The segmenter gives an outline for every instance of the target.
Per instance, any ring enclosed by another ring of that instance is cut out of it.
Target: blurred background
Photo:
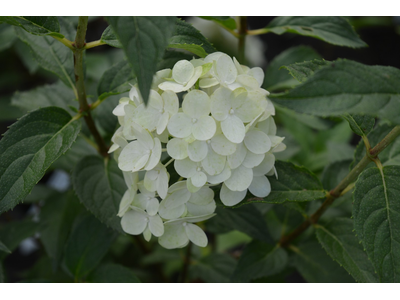
[[[259,66],[265,70],[266,76],[264,87],[268,90],[277,92],[285,90],[285,86],[275,86],[276,78],[287,78],[288,84],[294,84],[286,71],[278,68],[284,63],[295,63],[284,57],[294,51],[304,54],[303,60],[322,58],[329,61],[344,58],[370,65],[380,65],[400,68],[400,17],[347,17],[363,41],[367,43],[369,47],[357,49],[335,46],[316,39],[292,34],[276,35],[272,33],[259,36],[248,36],[246,44],[246,59],[249,66]],[[296,114],[286,109],[277,107],[276,121],[279,129],[278,135],[286,137],[287,150],[279,154],[278,159],[287,160],[306,167],[321,176],[325,166],[339,160],[352,159],[359,138],[352,133],[347,123],[338,118],[325,119]],[[4,134],[9,126],[28,111],[37,107],[29,107],[29,99],[23,99],[23,92],[57,82],[57,77],[39,66],[35,61],[28,47],[15,35],[13,27],[6,24],[0,24],[0,133]],[[23,219],[27,216],[37,217],[40,207],[40,201],[51,193],[61,193],[70,187],[69,171],[76,161],[67,157],[58,161],[26,200],[12,211],[0,215],[0,233],[7,231],[7,224],[11,221]],[[41,260],[43,248],[38,239],[31,237],[23,240],[16,251],[6,257],[3,263],[4,271],[9,282],[22,281],[34,272],[49,272],[40,267],[48,262]],[[87,93],[92,101],[96,100],[96,87],[104,71],[123,58],[122,50],[105,45],[86,51],[86,75]],[[205,36],[209,39],[216,49],[227,53],[232,56],[237,56],[237,39],[216,24],[196,17],[180,17],[195,26]],[[122,94],[108,98],[96,111],[96,120],[107,140],[111,137],[108,133],[114,131],[118,122],[111,113]],[[87,33],[87,41],[98,40],[104,30],[108,25],[103,17],[90,17]],[[221,249],[228,249],[246,241],[246,236],[237,234],[226,237],[222,237],[218,244]],[[274,17],[248,17],[249,29],[264,28]],[[291,282],[302,282],[302,278],[297,273],[284,280]],[[72,24],[77,24],[78,17],[67,17]],[[112,251],[128,251],[117,247]],[[61,276],[58,281],[70,280]],[[85,150],[94,152],[93,147]],[[170,259],[174,259],[172,252]],[[170,266],[173,273],[174,266]],[[23,232],[24,228],[18,229]]]

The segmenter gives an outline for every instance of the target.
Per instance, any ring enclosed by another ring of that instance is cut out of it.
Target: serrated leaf
[[[207,221],[207,228],[214,232],[223,233],[228,232],[233,230],[237,230],[247,234],[251,237],[262,241],[271,243],[273,240],[269,232],[265,221],[262,215],[259,210],[252,205],[247,205],[237,208],[227,208],[217,207],[216,212],[219,218],[213,218]]]
[[[272,20],[265,29],[270,32],[280,35],[284,33],[293,33],[305,36],[316,38],[335,45],[351,47],[352,48],[366,47],[368,45],[361,40],[348,21],[344,17],[324,16],[309,16],[307,17],[278,17]]]
[[[145,103],[147,103],[151,86],[153,75],[157,70],[157,66],[163,56],[165,48],[168,46],[169,40],[175,29],[176,17],[146,17],[106,17],[111,26],[113,31],[122,45],[124,51],[127,57],[129,63],[137,78],[140,92]]]
[[[112,263],[109,263],[101,265],[92,272],[88,278],[88,281],[94,283],[140,283],[140,281],[132,270],[124,266]]]
[[[23,29],[31,34],[43,36],[44,35],[53,35],[61,38],[65,37],[60,33],[60,25],[57,17],[45,16],[38,16],[24,17],[16,16],[8,17],[2,16],[0,19],[0,23],[4,22],[12,25],[17,26]]]
[[[176,62],[180,60],[189,60],[193,59],[193,56],[189,54],[174,50],[166,50],[164,54],[163,58],[159,64],[157,69],[161,70],[164,69],[168,68],[172,69]]]
[[[6,247],[8,246],[4,245],[0,240],[0,251],[6,252],[7,253],[11,253],[11,251]]]
[[[103,73],[103,75],[98,84],[97,91],[100,100],[104,99],[111,95],[117,95],[129,91],[131,88],[131,84],[135,84],[135,77],[132,73],[131,69],[126,59],[124,59],[114,65],[109,69]]]
[[[30,112],[12,125],[0,141],[0,186],[2,187],[0,191],[0,213],[8,210],[12,208],[25,198],[34,186],[43,176],[52,163],[70,148],[72,144],[75,140],[80,130],[80,122],[75,122],[65,110],[57,107],[47,107]]]
[[[331,222],[326,226],[317,225],[316,230],[316,234],[319,241],[330,256],[347,270],[354,278],[358,282],[367,283],[379,282],[372,265],[364,251],[362,246],[357,239],[353,230],[353,224],[352,220],[345,218],[337,218]]]
[[[193,262],[189,270],[190,277],[195,280],[196,279],[200,279],[205,282],[210,283],[226,283],[230,282],[230,278],[232,275],[237,263],[235,259],[228,254],[222,253],[213,253],[209,255]]]
[[[396,112],[400,111],[400,70],[392,67],[374,66],[369,66],[348,60],[338,60],[322,68],[315,72],[307,81],[286,93],[280,94],[272,94],[268,97],[277,103],[299,112],[311,114],[319,116],[338,116],[344,113],[361,114],[387,119],[395,123],[400,123],[400,115]]]
[[[327,120],[311,115],[303,114],[294,111],[287,108],[276,105],[275,108],[279,114],[280,115],[282,115],[282,119],[286,119],[287,118],[298,126],[299,122],[313,129],[321,130],[325,130],[329,129],[332,125],[332,123]]]
[[[127,188],[122,173],[118,167],[117,163],[113,160],[107,159],[105,160],[98,156],[86,156],[81,159],[75,167],[72,174],[72,181],[74,189],[80,200],[88,210],[92,212],[99,220],[108,226],[118,231],[122,231],[120,224],[121,219],[117,216],[120,202],[124,193]]]
[[[34,36],[29,34],[22,29],[16,27],[15,30],[19,38],[30,47],[34,57],[41,67],[55,74],[69,87],[75,90],[74,67],[73,54],[71,50],[58,41],[48,36]],[[74,39],[75,30],[69,22],[60,17],[59,20],[60,22],[61,30],[69,40]]]
[[[233,274],[232,279],[233,282],[250,282],[251,280],[266,276],[270,276],[282,272],[287,265],[288,259],[287,251],[280,247],[267,244],[257,241],[253,241],[246,246],[241,255],[236,268]]]
[[[112,30],[111,26],[108,26],[104,31],[102,34],[100,41],[114,47],[118,48],[122,48],[122,44],[120,42],[116,37],[116,36]]]
[[[369,168],[361,173],[356,183],[353,195],[354,199],[353,209],[354,225],[357,236],[362,243],[378,275],[381,282],[400,282],[400,221],[399,217],[400,209],[400,204],[398,196],[398,192],[400,188],[400,166],[386,166],[381,170],[377,168]]]
[[[108,228],[93,216],[88,214],[84,214],[77,218],[74,223],[72,231],[68,239],[64,252],[64,263],[68,270],[73,276],[76,279],[83,279],[89,272],[93,270],[105,255],[109,249],[117,234],[112,229]]]
[[[229,29],[234,30],[236,29],[236,22],[233,18],[225,16],[200,16],[200,18],[207,20],[213,21],[220,24]]]
[[[171,38],[170,38],[168,47],[186,50],[201,57],[204,57],[211,53],[216,51],[214,47],[210,43],[199,31],[190,24],[182,20],[177,19],[175,31]]]
[[[9,24],[0,24],[0,52],[9,48],[13,45],[17,37],[16,36],[13,27],[8,25]],[[0,19],[2,18],[1,16]]]
[[[63,83],[59,81],[59,82],[52,84],[42,86],[29,91],[19,92],[20,91],[15,92],[11,100],[11,104],[24,110],[25,111],[29,111],[34,110],[40,108],[51,106],[57,106],[62,108],[70,112],[69,106],[74,106],[72,107],[78,108],[79,105],[77,101],[74,101],[75,97],[73,92],[70,88],[66,87]]]
[[[349,275],[345,269],[341,267],[338,263],[332,260],[317,241],[309,241],[301,244],[297,247],[292,247],[291,250],[293,250],[295,254],[293,258],[293,265],[306,281],[310,283],[347,283],[354,282],[354,279]]]
[[[364,115],[344,114],[343,113],[343,117],[349,122],[350,127],[354,133],[355,133],[360,136],[366,136],[373,128],[375,124],[375,118],[371,116]]]
[[[281,68],[284,68],[288,70],[290,74],[291,75],[297,80],[300,82],[304,82],[311,76],[315,73],[315,71],[323,67],[328,65],[330,63],[329,61],[321,60],[311,60],[313,61],[308,61],[287,65],[286,65]]]
[[[293,64],[297,62],[302,62],[311,60],[316,59],[321,59],[321,57],[315,50],[310,47],[306,46],[297,46],[288,49],[275,56],[268,66],[265,72],[263,87],[269,91],[283,90],[289,88],[291,88],[299,84],[297,80],[293,79],[287,71],[280,68],[283,66]]]

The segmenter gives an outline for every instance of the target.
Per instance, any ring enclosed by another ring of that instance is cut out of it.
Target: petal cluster
[[[112,139],[113,144],[110,149],[125,177],[127,189],[121,200],[119,214],[123,230],[132,235],[142,234],[147,241],[154,235],[162,246],[169,249],[185,247],[190,241],[201,247],[207,246],[207,237],[201,227],[195,224],[213,217],[216,206],[214,189],[218,191],[222,203],[227,206],[233,206],[241,202],[249,192],[256,197],[267,197],[271,190],[267,176],[277,175],[274,167],[275,159],[274,153],[285,150],[286,146],[282,142],[284,138],[276,135],[276,126],[273,118],[275,111],[273,104],[268,98],[269,92],[261,88],[264,77],[262,69],[240,65],[236,59],[218,51],[202,59],[184,60],[178,61],[172,69],[164,69],[155,74],[148,104],[144,104],[137,86],[133,86],[128,97],[122,98],[113,112],[117,117],[120,125]],[[174,182],[170,182],[170,178],[175,178]]]

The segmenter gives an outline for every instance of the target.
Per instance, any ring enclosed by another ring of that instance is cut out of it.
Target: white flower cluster
[[[283,151],[286,147],[282,142],[283,138],[276,136],[276,128],[273,116],[275,112],[272,102],[266,97],[269,93],[261,87],[264,75],[262,69],[243,66],[222,52],[216,52],[202,59],[184,60],[178,61],[172,69],[165,69],[156,73],[150,93],[148,105],[144,104],[137,88],[133,86],[127,98],[122,98],[113,112],[118,118],[121,127],[116,131],[112,139],[113,144],[110,149],[124,174],[128,188],[121,201],[119,213],[123,230],[132,235],[143,234],[146,240],[150,240],[152,235],[159,237],[159,244],[168,249],[185,247],[190,241],[204,248],[207,244],[207,237],[202,229],[194,224],[213,217],[216,206],[214,199],[214,191],[209,187],[222,184],[219,195],[222,203],[228,206],[236,205],[244,199],[248,190],[256,197],[265,197],[270,193],[271,187],[266,175],[276,174],[274,152]],[[176,173],[182,178],[169,186],[169,174],[166,167],[173,162]],[[171,159],[163,165],[160,161],[162,152],[167,152]],[[181,106],[177,93],[181,93],[183,100]]]

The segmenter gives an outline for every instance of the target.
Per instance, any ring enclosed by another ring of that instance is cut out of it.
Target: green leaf
[[[40,67],[36,60],[35,59],[30,47],[19,39],[18,39],[14,29],[13,28],[13,32],[17,40],[14,45],[14,48],[20,59],[22,63],[31,75],[34,74],[38,71]]]
[[[137,277],[133,271],[128,268],[117,264],[110,263],[106,264],[102,264],[91,273],[88,278],[88,281],[94,283],[140,283],[140,281]]]
[[[297,46],[288,49],[275,56],[268,66],[265,72],[263,87],[269,91],[283,90],[289,88],[291,88],[300,83],[297,80],[293,79],[287,71],[282,69],[282,66],[294,64],[294,63],[307,61],[315,59],[321,59],[321,57],[315,50],[310,47],[306,46]]]
[[[305,82],[308,78],[314,74],[316,70],[320,69],[322,67],[326,66],[331,62],[327,61],[314,59],[316,60],[306,61],[302,62],[283,66],[282,68],[284,68],[288,70],[290,75],[291,75],[297,80],[300,82]]]
[[[347,113],[342,116],[349,122],[349,124],[353,132],[360,136],[366,136],[373,128],[375,124],[375,118],[370,116],[364,115],[359,115],[347,114]]]
[[[214,47],[210,43],[199,31],[190,24],[178,19],[176,23],[176,28],[174,33],[170,39],[168,47],[171,48],[182,49],[190,52],[200,57],[204,57],[211,53],[216,51]]]
[[[153,75],[157,70],[157,66],[163,56],[165,48],[168,46],[168,41],[175,29],[176,17],[117,17],[106,17],[121,44],[133,71],[137,78],[140,92],[145,103],[147,103],[151,86]]]
[[[119,103],[120,97],[128,97],[127,92],[126,94],[114,95],[108,96],[107,100],[102,102],[100,106],[99,106],[94,110],[92,115],[95,121],[97,127],[101,128],[105,134],[103,134],[107,140],[111,138],[119,126],[120,126],[118,122],[118,118],[112,113],[114,109]]]
[[[0,141],[0,186],[2,187],[0,191],[0,213],[8,210],[12,208],[25,198],[34,186],[43,176],[52,163],[70,148],[72,144],[75,140],[80,130],[80,122],[76,122],[65,110],[57,107],[47,107],[30,112],[12,125]]]
[[[97,88],[97,92],[99,96],[99,100],[102,100],[106,98],[111,95],[115,95],[123,93],[129,91],[131,88],[131,84],[135,84],[135,77],[132,73],[128,63],[125,59],[113,65],[109,70],[105,71],[101,79]]]
[[[31,237],[37,232],[39,228],[39,224],[30,220],[26,220],[20,221],[13,221],[8,223],[4,225],[0,228],[0,239],[7,247],[10,251],[14,251],[23,240],[27,238]],[[0,261],[9,253],[0,252]]]
[[[369,66],[348,60],[338,60],[318,70],[307,81],[286,93],[280,94],[274,94],[269,96],[272,100],[281,105],[285,106],[298,112],[322,116],[338,116],[344,113],[363,114],[377,117],[387,119],[395,123],[400,123],[400,115],[396,112],[400,111],[400,70],[392,67],[374,66]]]
[[[236,29],[236,22],[233,18],[229,17],[219,16],[200,16],[200,18],[207,20],[213,21],[220,24],[229,29],[234,30]]]
[[[62,108],[68,111],[70,111],[69,105],[78,108],[79,106],[78,102],[74,101],[75,97],[73,92],[70,88],[66,87],[61,81],[50,85],[45,85],[28,91],[22,92],[15,92],[12,98],[11,103],[15,106],[27,111],[35,110],[36,109],[51,106],[57,106]]]
[[[357,282],[366,283],[379,281],[376,275],[373,267],[362,247],[356,237],[353,231],[353,224],[352,220],[345,218],[337,218],[328,225],[324,226],[317,225],[316,230],[317,237],[319,241],[330,256],[347,270],[354,278]]]
[[[250,282],[251,280],[266,276],[270,276],[282,272],[287,265],[288,261],[288,253],[282,248],[256,241],[253,241],[245,247],[241,255],[236,268],[232,277],[232,282]]]
[[[73,224],[75,217],[83,208],[79,203],[72,193],[62,194],[63,195],[58,194],[46,199],[45,205],[41,208],[40,217],[40,238],[48,255],[52,260],[52,269],[55,271],[62,260],[63,251]]]
[[[232,230],[237,230],[247,234],[252,237],[261,241],[268,242],[273,242],[272,238],[269,233],[266,223],[262,215],[258,209],[253,205],[247,205],[242,207],[236,208],[229,208],[217,207],[216,212],[219,218],[214,218],[210,219],[207,223],[207,228],[211,231],[219,233],[223,233],[228,232]]]
[[[168,68],[172,69],[176,62],[180,60],[189,60],[193,59],[193,56],[189,54],[174,50],[166,50],[164,54],[163,58],[159,64],[158,65],[157,69],[161,70],[164,69]]]
[[[67,268],[74,277],[76,279],[82,279],[92,270],[93,270],[105,255],[110,247],[116,236],[115,232],[99,222],[94,216],[85,214],[77,218],[74,223],[72,231],[65,247],[64,261]]]
[[[41,67],[55,74],[70,88],[75,89],[73,52],[58,41],[48,36],[34,36],[27,33],[20,28],[15,28],[18,37],[31,48],[34,57]],[[70,40],[74,39],[75,30],[69,22],[60,17],[59,19],[62,31],[66,36]]]
[[[60,33],[60,25],[57,17],[45,16],[40,16],[22,17],[18,16],[12,17],[8,17],[2,16],[4,17],[0,17],[0,23],[4,22],[12,25],[20,27],[26,31],[31,34],[42,36],[43,35],[53,35],[61,38],[65,37]]]
[[[110,159],[105,160],[98,156],[86,156],[81,159],[73,170],[72,177],[72,181],[74,189],[80,200],[88,210],[92,212],[101,222],[114,229],[122,232],[120,224],[120,219],[117,215],[119,210],[119,205],[122,198],[123,194],[127,188],[123,176],[116,162]]]
[[[3,268],[2,262],[0,262],[0,283],[4,283],[5,282],[5,278]]]
[[[230,278],[235,268],[237,263],[235,259],[228,254],[222,253],[213,253],[209,255],[198,260],[195,260],[190,267],[189,272],[190,276],[193,280],[200,279],[205,282],[210,283],[226,283],[230,282]]]
[[[6,24],[0,24],[0,52],[9,48],[13,45],[16,38],[16,36],[13,27]],[[0,19],[2,18],[1,16]]]
[[[316,38],[332,44],[334,45],[345,46],[353,48],[365,47],[368,45],[362,41],[349,23],[345,18],[331,16],[327,17],[311,16],[306,17],[278,17],[272,20],[265,29],[270,32],[280,35],[284,33],[293,33],[305,36]]]
[[[340,182],[343,179],[347,176],[350,170],[349,167],[351,163],[351,159],[345,159],[347,160],[338,161],[330,164],[325,167],[322,174],[322,178],[321,181],[323,186],[326,190],[330,190],[336,187]]]
[[[11,251],[6,247],[8,246],[4,245],[0,240],[0,251],[6,252],[7,253],[11,253]]]
[[[312,115],[302,114],[294,111],[287,108],[276,105],[275,108],[280,116],[282,116],[282,119],[287,119],[287,118],[298,127],[299,123],[301,123],[313,129],[320,130],[326,130],[330,128],[332,123],[328,121],[318,117]],[[286,144],[286,140],[285,138],[285,142]]]
[[[293,258],[293,265],[306,281],[312,283],[347,283],[354,282],[354,279],[337,263],[330,258],[317,241],[311,241],[300,244],[298,247],[291,247],[295,254]]]
[[[113,47],[120,48],[122,48],[122,44],[120,42],[116,37],[113,31],[112,30],[111,26],[108,26],[104,31],[101,37],[100,41],[109,45]]]
[[[373,264],[381,282],[400,282],[400,241],[400,221],[399,217],[400,209],[400,204],[398,196],[398,192],[400,188],[400,166],[386,166],[381,170],[377,168],[369,168],[361,173],[356,183],[353,195],[354,199],[353,209],[354,225],[358,239],[361,240],[370,260]]]

